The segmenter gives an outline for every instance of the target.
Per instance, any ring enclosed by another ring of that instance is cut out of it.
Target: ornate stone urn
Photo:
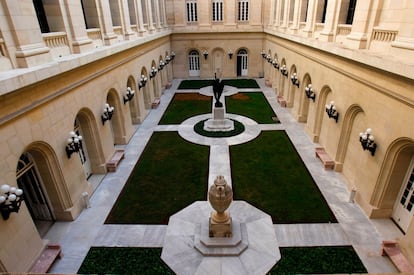
[[[233,199],[233,195],[231,187],[227,185],[227,183],[223,176],[219,175],[215,180],[213,185],[209,188],[208,196],[210,203],[215,211],[211,213],[209,224],[209,237],[232,237],[232,221],[229,213],[227,210],[231,203]]]

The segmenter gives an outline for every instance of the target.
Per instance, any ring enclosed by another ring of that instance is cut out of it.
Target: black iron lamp
[[[233,53],[232,49],[231,51],[230,49],[228,52],[229,59],[232,59]]]
[[[144,88],[146,84],[148,79],[143,75],[142,74],[139,82],[139,89],[143,88],[143,86]]]
[[[281,74],[286,77],[288,76],[288,72],[286,66],[287,65],[282,65],[281,69],[280,70]]]
[[[176,55],[174,51],[172,51],[170,55],[171,59],[171,62],[175,57]]]
[[[166,64],[163,60],[161,60],[158,67],[158,71],[161,71],[164,67]]]
[[[279,65],[276,59],[275,58],[272,62],[273,67],[277,70],[279,69]]]
[[[83,137],[81,135],[77,135],[74,131],[72,131],[68,134],[71,136],[67,139],[67,144],[65,149],[66,151],[67,157],[70,158],[73,153],[77,153],[81,149]]]
[[[266,54],[264,50],[263,51],[262,49],[261,54],[264,59],[266,58]]]
[[[362,131],[359,135],[359,139],[363,150],[367,150],[370,151],[372,156],[374,156],[376,151],[377,145],[374,141],[375,139],[373,135],[372,136],[372,132],[371,128],[368,128],[363,134]]]
[[[0,188],[0,211],[2,216],[4,220],[7,220],[12,212],[18,213],[21,204],[23,200],[23,190],[18,188],[12,187],[6,184],[3,184]]]
[[[170,55],[167,55],[164,62],[165,62],[166,66],[171,60],[171,59]]]
[[[305,86],[305,92],[308,99],[312,99],[314,103],[315,101],[316,95],[314,91],[313,92],[312,84],[308,84],[306,88]]]
[[[209,54],[207,50],[204,50],[203,55],[206,60],[208,56],[208,54]]]
[[[297,76],[297,73],[296,72],[292,74],[291,77],[292,84],[298,87],[299,87],[299,80]]]
[[[151,70],[150,75],[150,79],[154,78],[156,75],[158,71],[155,67],[152,67]]]
[[[333,119],[337,122],[336,123],[338,122],[339,114],[336,109],[335,104],[334,106],[334,101],[331,101],[330,104],[325,106],[326,113],[328,114],[328,117]]]
[[[266,57],[266,59],[268,63],[272,63],[273,60],[271,56],[268,54]]]
[[[106,121],[111,120],[113,115],[114,109],[114,107],[110,106],[107,102],[104,107],[102,115],[101,114],[102,124],[104,125]]]
[[[128,101],[132,100],[133,96],[134,98],[135,91],[130,88],[132,87],[127,87],[127,89],[126,93],[123,98],[124,102],[125,105]]]

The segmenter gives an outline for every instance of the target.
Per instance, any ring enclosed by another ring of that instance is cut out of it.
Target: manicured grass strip
[[[259,88],[259,86],[256,81],[257,80],[251,79],[225,79],[224,82],[225,85],[233,86],[239,88]]]
[[[218,138],[225,137],[230,137],[235,136],[244,132],[245,128],[243,124],[237,121],[233,120],[234,124],[234,130],[230,131],[215,131],[217,132],[211,131],[205,131],[204,128],[204,122],[208,120],[203,120],[194,125],[194,131],[199,134],[203,136],[210,137],[214,137]]]
[[[174,272],[160,259],[162,248],[147,248],[125,247],[91,247],[78,272],[80,274],[146,274],[150,275],[159,274],[174,274]]]
[[[179,136],[177,132],[154,132],[111,211],[105,223],[122,224],[167,224],[170,216],[194,202],[206,199],[208,177],[209,147],[195,144],[185,141]]]
[[[199,89],[207,86],[211,86],[213,82],[213,80],[211,79],[205,79],[201,80],[182,80],[178,88],[176,89]]]
[[[284,131],[264,131],[255,139],[248,143],[232,146],[230,148],[233,187],[235,200],[245,200],[272,216],[273,223],[320,223],[337,222],[334,216],[297,152]]]
[[[160,125],[167,124],[181,124],[185,120],[193,116],[207,113],[211,113],[211,105],[212,97],[201,95],[197,93],[176,93],[162,117],[159,123]]]
[[[207,86],[211,86],[214,80],[212,79],[205,79],[201,80],[182,80],[178,88],[179,89],[199,89]],[[227,79],[223,80],[225,85],[233,86],[239,88],[259,88],[259,86],[256,81],[257,80],[251,79]]]
[[[278,119],[276,122],[273,118],[277,116],[276,115],[262,92],[250,92],[248,93],[240,93],[227,97],[226,98],[226,112],[231,113],[242,115],[250,118],[254,120],[260,124],[265,124],[278,123]]]
[[[352,247],[353,246],[341,246],[339,247],[292,247],[280,248],[281,254],[281,259],[271,270],[268,275],[279,274],[342,274],[367,273],[367,271],[360,259]]]

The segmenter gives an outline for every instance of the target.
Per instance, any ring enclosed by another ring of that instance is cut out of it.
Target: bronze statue
[[[216,72],[215,74],[215,79],[213,83],[213,90],[214,98],[216,99],[215,106],[216,107],[223,107],[223,105],[219,100],[223,91],[224,87],[224,83],[216,77]]]

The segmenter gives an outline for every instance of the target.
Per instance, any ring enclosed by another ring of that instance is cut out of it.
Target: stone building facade
[[[414,1],[342,0],[96,0],[3,0],[0,9],[0,183],[22,188],[28,197],[18,213],[12,213],[7,220],[0,219],[0,271],[26,272],[43,249],[44,228],[55,221],[75,220],[85,206],[85,194],[92,195],[117,145],[125,145],[147,115],[155,98],[160,97],[173,78],[211,78],[217,71],[227,78],[244,77],[264,77],[277,96],[286,101],[287,107],[318,147],[322,146],[335,162],[335,171],[343,174],[352,189],[356,190],[356,200],[370,218],[393,218],[405,233],[401,243],[404,253],[414,263],[413,183],[414,179],[414,19]],[[371,127],[377,147],[374,155],[362,150],[359,133]],[[79,153],[68,155],[65,148],[72,131],[82,136],[82,147]],[[333,101],[339,116],[337,121],[329,118],[324,110]],[[101,120],[105,103],[115,108],[111,121]],[[128,87],[136,92],[131,101],[125,101]],[[304,91],[311,86],[316,100],[309,99]],[[287,76],[280,70],[285,65]],[[291,80],[295,73],[297,83]]]

